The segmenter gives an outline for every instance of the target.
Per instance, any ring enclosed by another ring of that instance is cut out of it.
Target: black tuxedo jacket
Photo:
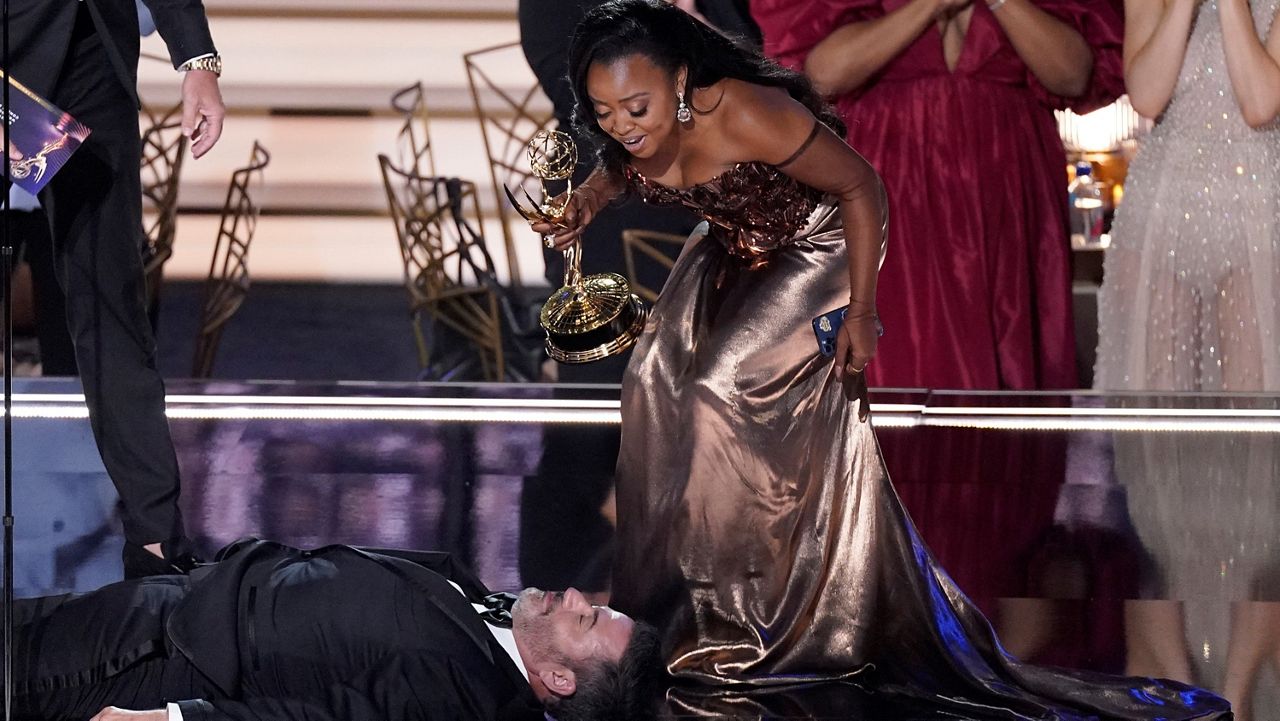
[[[140,40],[136,4],[130,0],[10,0],[11,36],[10,54],[13,77],[42,96],[50,97],[63,66],[81,5],[90,13],[95,28],[117,77],[135,101]],[[201,0],[143,0],[152,12],[159,33],[166,43],[174,67],[194,57],[216,52]]]
[[[247,540],[223,550],[218,563],[194,572],[189,592],[168,619],[166,629],[171,644],[226,694],[222,698],[181,701],[185,721],[401,721],[435,719],[543,719],[543,713],[527,682],[470,605],[445,579],[451,575],[472,599],[488,594],[481,583],[452,563],[447,554],[374,552],[336,545],[307,552],[267,541]]]

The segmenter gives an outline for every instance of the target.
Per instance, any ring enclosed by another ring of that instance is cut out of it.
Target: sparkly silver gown
[[[1216,0],[1206,0],[1199,6],[1174,96],[1130,167],[1125,198],[1116,215],[1099,303],[1100,337],[1094,387],[1110,390],[1190,391],[1280,391],[1280,132],[1280,122],[1255,130],[1247,126],[1232,95]],[[1178,637],[1191,662],[1192,680],[1214,690],[1224,689],[1233,652],[1232,611],[1243,601],[1279,601],[1280,547],[1274,541],[1280,531],[1280,438],[1270,433],[1119,433],[1114,436],[1115,474],[1125,488],[1134,527],[1157,568],[1157,579],[1144,596],[1178,602],[1183,628],[1146,628],[1130,632]],[[1280,706],[1280,691],[1270,671],[1260,674],[1252,690],[1255,713]],[[1280,0],[1252,0],[1252,11],[1259,36],[1265,38],[1280,6]],[[1169,398],[1133,396],[1117,402],[1140,405],[1168,403]],[[1197,399],[1207,408],[1246,403],[1248,399]]]
[[[1232,95],[1216,1],[1206,0],[1200,4],[1172,101],[1142,145],[1129,171],[1125,198],[1117,212],[1099,300],[1099,344],[1094,386],[1101,389],[1199,391],[1280,389],[1280,122],[1255,130],[1246,125]],[[1265,38],[1280,0],[1253,0],[1252,9],[1259,35]]]

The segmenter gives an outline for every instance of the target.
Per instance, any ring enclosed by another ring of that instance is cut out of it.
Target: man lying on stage
[[[122,721],[386,721],[428,719],[542,719],[544,708],[561,721],[582,718],[622,718],[643,705],[661,668],[655,630],[608,608],[590,606],[576,590],[554,593],[533,589],[494,596],[446,554],[414,552],[372,552],[339,545],[306,552],[269,541],[245,540],[222,550],[216,562],[185,576],[159,576],[114,584],[87,594],[20,600],[15,607],[14,719]]]

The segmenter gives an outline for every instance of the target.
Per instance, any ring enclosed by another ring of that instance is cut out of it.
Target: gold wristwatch
[[[222,72],[222,58],[218,55],[214,54],[189,60],[180,65],[178,69],[180,71],[203,70],[213,72],[216,76],[220,76]]]

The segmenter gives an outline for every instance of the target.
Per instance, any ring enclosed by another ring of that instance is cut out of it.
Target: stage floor
[[[988,615],[1010,653],[1037,663],[1189,680],[1214,690],[1248,688],[1258,720],[1280,705],[1280,396],[1249,396],[882,392],[873,394],[874,423],[898,493],[939,560]],[[619,434],[616,386],[326,384],[175,382],[169,384],[171,425],[184,477],[183,505],[190,530],[206,553],[243,536],[256,535],[306,547],[334,543],[447,550],[466,560],[492,589],[574,587],[607,598],[612,535],[611,478]],[[15,581],[20,597],[88,590],[120,578],[120,535],[113,490],[96,456],[77,383],[15,378]],[[728,717],[933,718],[879,707],[880,700],[855,688],[829,688],[751,698],[711,698],[680,691],[669,702],[674,714]]]

